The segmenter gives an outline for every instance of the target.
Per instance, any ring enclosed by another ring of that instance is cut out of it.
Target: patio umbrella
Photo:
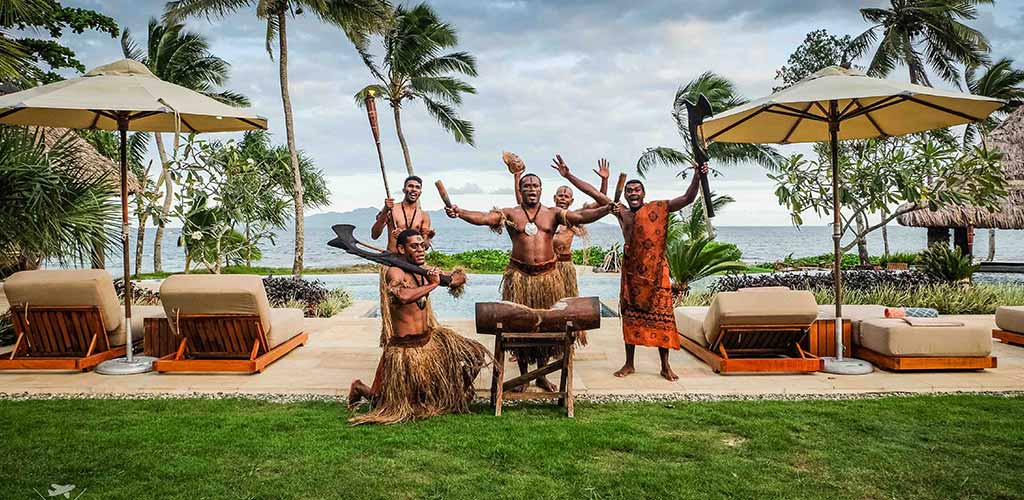
[[[266,119],[224,104],[189,89],[160,80],[141,63],[127,58],[93,69],[81,77],[37,87],[0,97],[0,124],[85,129],[117,130],[120,136],[120,190],[122,221],[123,268],[125,284],[125,325],[128,349],[125,358],[104,362],[97,369],[98,373],[113,374],[139,373],[151,370],[153,358],[137,356],[132,352],[131,311],[131,292],[128,225],[126,140],[128,131],[169,132],[216,132],[239,131],[268,128]]]
[[[751,143],[775,143],[830,142],[833,194],[833,229],[836,332],[842,332],[841,315],[842,292],[840,242],[842,231],[839,200],[838,141],[898,136],[979,121],[1003,105],[1002,100],[869,77],[858,71],[844,67],[833,66],[821,70],[805,78],[796,84],[773,94],[726,111],[714,118],[703,122],[701,132],[707,142]],[[868,373],[872,367],[864,361],[843,358],[842,334],[836,334],[837,357],[825,359],[826,371],[837,373]]]

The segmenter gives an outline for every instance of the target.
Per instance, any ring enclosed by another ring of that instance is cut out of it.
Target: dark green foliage
[[[507,251],[492,249],[483,249],[470,251],[449,255],[436,251],[429,252],[426,257],[428,264],[446,269],[451,269],[457,267],[462,267],[468,272],[497,273],[503,272],[509,261],[509,255]]]
[[[782,85],[772,90],[776,92],[798,82],[802,79],[828,66],[839,66],[845,63],[851,62],[850,53],[852,39],[849,35],[839,36],[833,35],[823,28],[808,33],[803,42],[789,57],[786,65],[777,70],[775,79],[781,81]]]
[[[935,278],[951,282],[969,279],[979,268],[980,264],[973,264],[971,255],[963,255],[959,247],[954,249],[947,245],[939,244],[934,244],[922,253],[920,257],[921,266],[924,272]]]
[[[470,415],[450,415],[402,425],[349,427],[343,402],[275,403],[233,399],[73,400],[0,401],[0,434],[7,437],[0,463],[7,498],[33,498],[54,482],[75,484],[85,499],[193,498],[298,499],[324,498],[583,499],[1001,499],[1019,498],[1024,486],[1019,469],[1024,447],[1024,399],[1018,396],[957,395],[826,401],[775,401],[675,402],[597,405],[577,402],[575,419],[568,419],[554,406],[525,404],[507,408],[500,419],[478,404]]]
[[[115,39],[119,32],[118,24],[111,18],[92,10],[62,6],[57,0],[4,0],[0,5],[0,81],[7,82],[26,88],[40,84],[63,80],[58,71],[69,68],[83,74],[85,68],[71,49],[63,45],[60,40],[66,30],[79,34],[87,30],[110,34]],[[10,36],[12,30],[47,34],[51,39],[27,37],[14,39]]]
[[[783,286],[793,289],[808,290],[831,289],[835,284],[831,273],[824,272],[820,273],[773,273],[734,275],[723,276],[708,287],[711,292],[734,291],[742,288],[772,286]],[[942,281],[920,271],[884,271],[865,270],[861,271],[842,271],[844,289],[866,290],[886,286],[898,287],[905,289],[939,283]]]
[[[576,249],[572,251],[572,259],[574,264],[588,266],[599,266],[604,263],[605,257],[608,252],[609,251],[599,246],[594,245],[586,248]]]
[[[113,223],[116,219],[117,205],[112,200],[115,194],[113,181],[81,165],[76,145],[65,135],[49,148],[44,145],[41,135],[20,127],[0,126],[0,268],[32,268],[50,257],[68,263],[85,261],[95,246],[106,246],[111,242]]]
[[[741,255],[739,250],[735,245],[726,243],[718,243],[706,237],[692,239],[680,239],[669,242],[666,250],[670,276],[674,287],[687,294],[690,283],[717,274],[744,271],[747,266],[737,260]]]
[[[16,337],[14,333],[13,325],[11,317],[11,312],[8,311],[0,315],[0,346],[3,346],[12,344],[16,341]]]
[[[304,304],[307,315],[316,309],[317,305],[328,299],[330,291],[320,280],[307,280],[291,277],[266,277],[263,281],[271,307],[284,307],[291,302],[300,302]]]

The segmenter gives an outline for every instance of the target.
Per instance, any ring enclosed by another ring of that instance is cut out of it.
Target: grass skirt
[[[484,346],[473,340],[464,338],[450,328],[440,326],[433,329],[426,343],[417,347],[404,347],[392,345],[385,346],[374,387],[379,386],[379,391],[372,399],[370,412],[349,419],[349,424],[391,424],[421,419],[448,413],[466,413],[475,395],[473,383],[481,369],[490,363],[490,355]]]
[[[566,297],[578,297],[579,293],[576,268],[573,262],[569,261],[559,261],[557,264],[557,270],[561,275],[566,287]],[[584,346],[587,345],[587,335],[586,331],[577,331],[577,343]]]
[[[504,272],[501,284],[502,300],[513,302],[535,309],[548,309],[560,299],[571,296],[569,286],[562,273],[557,265],[547,271],[532,275],[524,272],[510,264]],[[544,348],[530,347],[511,350],[517,359],[533,364],[541,362],[546,358],[561,355],[562,348]]]

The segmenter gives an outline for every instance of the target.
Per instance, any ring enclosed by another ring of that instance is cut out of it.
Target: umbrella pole
[[[134,361],[134,355],[132,347],[131,315],[132,295],[132,284],[130,270],[128,204],[127,198],[128,194],[127,185],[127,149],[126,145],[127,135],[127,119],[123,125],[119,122],[120,148],[120,185],[122,228],[121,232],[125,310],[126,354],[127,361],[130,363]]]
[[[105,361],[96,367],[96,373],[106,375],[124,375],[144,373],[152,371],[155,358],[147,356],[134,356],[131,323],[132,286],[130,268],[127,175],[127,132],[129,124],[129,118],[127,113],[119,113],[118,118],[118,124],[120,140],[120,185],[122,226],[121,230],[124,292],[124,311],[123,326],[126,336],[126,357]]]
[[[832,99],[829,103],[829,122],[832,184],[833,192],[833,235],[834,257],[833,269],[834,277],[835,313],[834,326],[836,349],[836,356],[823,358],[824,371],[828,373],[848,375],[861,375],[870,373],[874,370],[871,364],[862,360],[851,358],[844,358],[842,306],[843,296],[841,265],[842,260],[841,239],[842,235],[841,202],[841,190],[838,145],[838,134],[840,127],[840,118],[838,108],[838,101]]]
[[[838,132],[840,125],[838,118],[838,102],[832,99],[829,106],[829,115],[830,146],[832,169],[833,206],[833,230],[834,260],[833,266],[834,280],[835,312],[836,360],[843,361],[843,331],[841,314],[842,310],[841,239],[842,233],[840,209],[841,194],[840,190],[838,158]]]

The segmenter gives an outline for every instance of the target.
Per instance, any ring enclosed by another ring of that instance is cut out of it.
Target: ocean
[[[824,254],[832,252],[831,229],[826,226],[806,226],[798,228],[789,226],[747,227],[725,226],[717,228],[717,240],[735,244],[742,252],[744,261],[749,263],[774,262],[790,256],[798,257]],[[446,254],[478,249],[510,249],[509,236],[495,234],[483,227],[450,224],[438,228],[438,234],[434,241],[434,248]],[[325,244],[335,236],[327,224],[311,224],[306,226],[305,267],[330,267],[360,263],[362,260]],[[271,267],[291,267],[294,241],[291,231],[280,231],[272,244],[267,241],[261,246],[263,257],[255,265]],[[916,252],[926,248],[926,229],[890,226],[889,231],[890,252]],[[996,243],[996,261],[1024,261],[1024,231],[997,230]],[[595,224],[588,227],[589,237],[573,244],[575,249],[589,244],[606,247],[623,240],[618,227],[608,224]],[[175,244],[181,230],[169,227],[165,233],[163,253],[163,270],[176,271],[183,269],[184,263],[182,249]],[[148,228],[144,247],[142,272],[151,272],[155,228]],[[984,259],[988,250],[988,230],[979,230],[975,238],[975,255]],[[869,235],[868,248],[871,255],[882,255],[883,247],[880,230]],[[106,267],[114,274],[120,276],[121,264],[119,252],[109,252]],[[356,233],[357,238],[366,243],[384,246],[383,239],[376,241],[369,239],[369,225],[363,225]],[[133,228],[131,250],[135,249],[135,232]]]

